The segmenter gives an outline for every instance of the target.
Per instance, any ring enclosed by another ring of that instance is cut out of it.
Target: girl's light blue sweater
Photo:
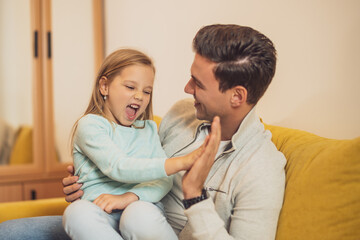
[[[88,114],[80,119],[74,137],[74,145],[73,152],[75,171],[75,175],[79,176],[79,183],[83,183],[82,189],[84,192],[82,199],[93,201],[100,195],[104,193],[119,195],[128,192],[132,192],[138,196],[140,200],[151,202],[156,202],[161,200],[170,190],[172,186],[172,178],[167,176],[164,168],[164,164],[167,157],[161,146],[157,132],[157,127],[155,122],[146,119],[144,128],[125,127],[111,122],[101,116],[92,114]],[[135,124],[142,126],[144,121],[136,121]]]

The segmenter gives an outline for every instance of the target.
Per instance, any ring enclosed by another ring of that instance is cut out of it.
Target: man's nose
[[[194,95],[194,80],[193,82],[192,77],[185,86],[184,90],[186,94],[187,93],[193,95]]]

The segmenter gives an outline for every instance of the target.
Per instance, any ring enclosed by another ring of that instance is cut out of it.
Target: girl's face
[[[120,74],[116,76],[111,83],[105,78],[100,79],[100,92],[106,97],[104,111],[105,115],[110,119],[119,124],[125,126],[131,126],[136,119],[145,111],[149,103],[153,87],[154,77],[154,71],[150,66],[142,65],[132,65],[123,69]]]

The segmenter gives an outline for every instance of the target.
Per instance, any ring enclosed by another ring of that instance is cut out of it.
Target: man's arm
[[[184,211],[188,219],[188,225],[187,232],[191,231],[195,239],[275,239],[277,223],[282,204],[284,192],[285,175],[284,171],[285,159],[279,152],[265,150],[251,156],[248,161],[258,163],[247,165],[232,178],[234,187],[227,197],[231,197],[231,208],[226,209],[227,212],[232,211],[230,215],[226,227],[221,215],[222,209],[221,205],[215,205],[212,199],[207,199],[193,205]],[[188,189],[184,184],[183,188]]]
[[[277,223],[281,207],[284,186],[280,183],[276,183],[278,177],[272,176],[264,178],[259,177],[255,179],[256,174],[249,173],[250,176],[243,178],[241,183],[237,185],[233,192],[235,195],[233,196],[234,202],[231,210],[230,225],[226,226],[218,211],[222,211],[220,206],[215,207],[215,204],[212,199],[207,199],[195,204],[184,212],[188,219],[188,224],[195,239],[201,240],[210,239],[252,239],[271,240],[275,239]]]

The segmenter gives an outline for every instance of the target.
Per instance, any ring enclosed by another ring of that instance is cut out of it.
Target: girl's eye
[[[127,88],[133,90],[135,88],[131,86],[126,86]]]
[[[145,94],[150,95],[152,93],[149,91],[144,91]]]

